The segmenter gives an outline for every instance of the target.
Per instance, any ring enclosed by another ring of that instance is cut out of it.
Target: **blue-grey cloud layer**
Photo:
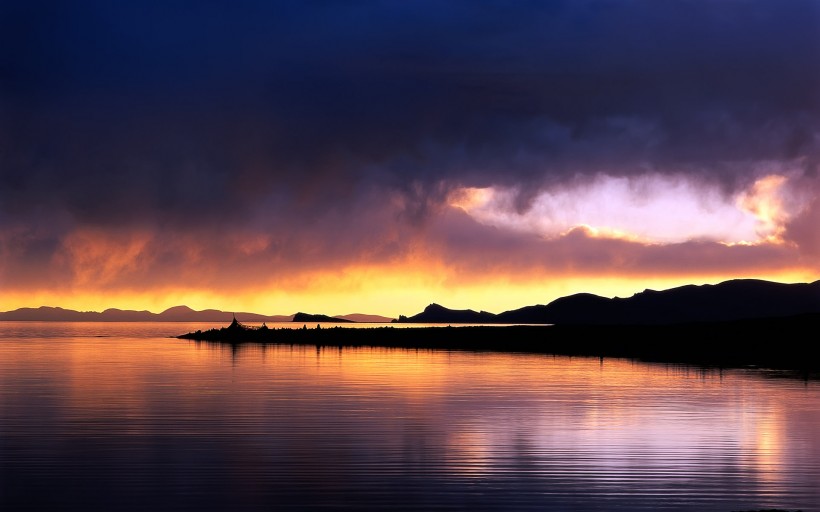
[[[820,5],[812,0],[660,1],[365,1],[239,2],[152,0],[140,2],[12,1],[0,3],[0,227],[23,226],[45,256],[62,234],[83,225],[122,230],[137,225],[177,232],[242,226],[267,231],[297,224],[317,227],[333,238],[332,218],[350,227],[356,215],[378,211],[379,200],[393,217],[358,222],[418,225],[454,186],[521,186],[523,208],[529,194],[553,182],[603,172],[614,174],[657,172],[678,173],[733,189],[754,178],[755,163],[773,161],[799,167],[812,180],[820,158]]]

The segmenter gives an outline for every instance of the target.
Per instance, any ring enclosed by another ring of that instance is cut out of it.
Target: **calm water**
[[[752,371],[704,371],[693,368],[585,358],[363,348],[333,350],[294,346],[223,346],[167,338],[210,325],[197,324],[65,324],[0,322],[0,510],[361,510],[554,510],[558,511],[667,510],[729,511],[776,507],[818,512],[820,501],[820,383]]]

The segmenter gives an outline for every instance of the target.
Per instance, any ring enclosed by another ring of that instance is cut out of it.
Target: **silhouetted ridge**
[[[138,311],[110,308],[100,312],[88,311],[82,312],[55,307],[23,308],[6,312],[0,312],[0,321],[50,321],[73,322],[230,322],[234,313],[211,309],[200,311],[194,310],[186,306],[176,306],[159,313],[154,313],[144,310]],[[250,322],[281,322],[290,321],[293,316],[275,315],[271,316],[237,311],[236,315],[241,321]]]
[[[662,324],[729,321],[756,318],[778,317],[820,312],[820,281],[809,284],[786,284],[757,280],[733,280],[714,285],[687,285],[663,291],[646,290],[627,298],[591,298],[582,294],[560,299],[548,305],[547,318],[553,323],[594,324]]]
[[[687,285],[662,291],[648,289],[627,298],[607,298],[587,293],[580,293],[560,298],[546,305],[529,306],[495,315],[487,312],[478,313],[471,310],[451,310],[436,304],[431,304],[422,313],[409,317],[400,317],[399,322],[434,323],[566,324],[571,325],[658,325],[700,322],[715,322],[762,318],[774,318],[820,312],[820,281],[809,283],[787,284],[751,279],[730,280],[716,285]]]
[[[402,316],[396,321],[413,323],[482,324],[648,325],[660,325],[699,322],[712,322],[762,318],[774,318],[820,312],[820,280],[812,283],[787,284],[751,279],[739,279],[712,285],[688,285],[661,291],[647,289],[628,298],[607,298],[587,293],[580,293],[560,298],[546,305],[534,305],[497,314],[482,311],[449,309],[433,302],[422,313],[408,317]],[[186,306],[175,306],[158,314],[145,311],[131,311],[111,308],[101,312],[80,312],[56,307],[22,308],[0,314],[0,320],[21,321],[118,321],[231,322],[233,313],[211,309],[197,312]],[[355,318],[335,317],[298,313],[298,317],[279,315],[270,316],[251,313],[237,312],[236,317],[243,322],[344,322],[363,318],[370,322],[366,315],[347,315]]]
[[[406,319],[401,319],[402,322],[421,323],[492,323],[496,315],[484,311],[478,312],[469,309],[465,310],[455,310],[446,308],[438,304],[434,303],[427,306],[423,312]]]

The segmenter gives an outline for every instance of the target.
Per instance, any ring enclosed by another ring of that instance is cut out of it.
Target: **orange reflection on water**
[[[785,453],[784,446],[786,442],[783,433],[785,427],[783,417],[787,412],[783,410],[782,405],[775,402],[743,417],[740,424],[741,432],[741,451],[745,456],[744,463],[758,469],[757,476],[761,483],[776,487],[785,476],[779,469],[783,465]]]
[[[311,346],[206,344],[161,337],[162,330],[186,331],[186,326],[155,325],[157,336],[110,334],[110,329],[139,329],[148,327],[75,324],[52,338],[5,339],[0,348],[0,418],[8,408],[26,408],[19,396],[2,391],[28,386],[35,376],[55,402],[53,421],[67,423],[76,435],[163,436],[167,428],[208,445],[221,436],[231,436],[230,450],[223,457],[247,467],[264,468],[272,456],[299,460],[313,476],[329,472],[327,454],[354,465],[360,460],[408,461],[456,477],[484,479],[524,473],[542,478],[575,479],[585,486],[617,486],[652,493],[697,483],[766,494],[814,477],[810,467],[820,450],[817,411],[820,407],[817,383],[768,379],[739,371],[706,370],[619,360],[512,354],[364,348],[319,348]]]

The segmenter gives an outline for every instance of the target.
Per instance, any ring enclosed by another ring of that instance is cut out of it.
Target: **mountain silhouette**
[[[809,283],[787,284],[751,279],[737,279],[714,285],[688,285],[661,291],[647,289],[628,298],[607,298],[584,292],[560,298],[546,305],[529,306],[497,314],[467,310],[452,310],[433,303],[421,313],[408,317],[400,317],[399,322],[426,323],[468,323],[602,325],[658,325],[682,323],[730,321],[757,318],[772,318],[820,312],[820,281]]]
[[[484,311],[450,309],[435,303],[430,304],[420,313],[409,317],[401,316],[396,322],[419,323],[487,324],[640,325],[662,325],[682,323],[731,321],[758,318],[772,318],[820,312],[820,281],[809,283],[787,284],[751,279],[736,279],[713,285],[687,285],[660,291],[648,289],[626,298],[608,298],[588,293],[580,293],[559,298],[548,304],[528,306],[496,314]],[[23,308],[0,313],[0,321],[129,322],[211,322],[230,323],[235,313],[211,309],[198,311],[185,306],[176,306],[159,313],[110,308],[100,312],[87,311],[83,312],[57,307]],[[265,315],[236,311],[235,316],[240,322],[340,322],[351,321],[384,322],[388,318],[375,315],[355,314],[335,316],[301,313],[294,315]]]
[[[427,306],[423,312],[408,318],[401,317],[399,322],[422,323],[496,323],[496,319],[497,315],[484,311],[478,312],[469,309],[463,310],[457,310],[449,309],[438,304],[434,303]]]
[[[154,313],[147,311],[122,310],[114,308],[107,309],[102,312],[87,311],[82,312],[56,307],[43,307],[36,308],[22,308],[11,311],[0,313],[0,321],[52,321],[75,322],[230,322],[234,316],[244,322],[288,322],[292,320],[292,315],[263,315],[252,313],[240,312],[234,313],[211,309],[197,311],[185,306],[176,306],[159,313]]]

